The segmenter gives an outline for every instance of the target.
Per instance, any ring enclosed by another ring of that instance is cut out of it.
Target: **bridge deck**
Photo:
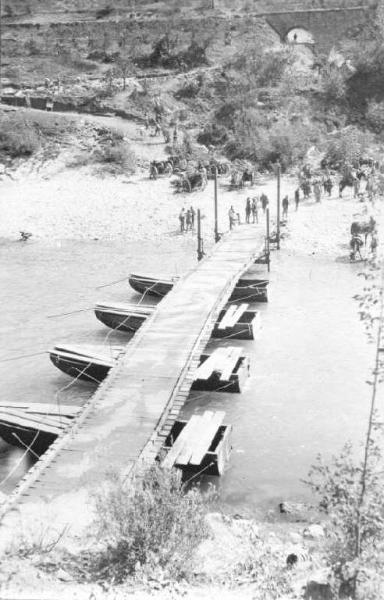
[[[51,502],[66,496],[66,510],[75,517],[86,494],[91,493],[106,472],[116,470],[129,475],[135,465],[149,462],[156,455],[188,395],[200,354],[208,341],[218,314],[227,301],[239,276],[260,254],[265,238],[258,227],[242,226],[229,235],[216,246],[212,254],[181,279],[161,302],[154,314],[142,327],[128,345],[125,354],[96,392],[70,430],[56,441],[21,483],[8,507],[8,511],[23,504]]]

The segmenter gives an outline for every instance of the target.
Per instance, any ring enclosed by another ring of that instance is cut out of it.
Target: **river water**
[[[296,255],[283,249],[273,256],[269,304],[261,304],[262,328],[255,342],[229,342],[242,346],[251,358],[251,376],[242,394],[209,393],[192,393],[184,411],[185,415],[208,408],[225,409],[227,422],[233,425],[233,452],[228,470],[219,483],[222,499],[232,506],[264,511],[281,501],[308,497],[308,492],[300,482],[319,452],[327,456],[338,449],[349,439],[358,442],[362,436],[368,408],[369,389],[364,382],[369,369],[369,354],[353,297],[358,287],[357,266],[322,258]],[[155,272],[181,272],[194,264],[195,257],[191,252],[178,254],[158,251],[148,242],[146,247],[118,242],[64,242],[53,245],[32,241],[25,243],[2,241],[0,245],[0,292],[2,311],[0,354],[0,373],[3,401],[53,402],[57,399],[66,404],[81,404],[94,392],[93,385],[73,381],[52,366],[46,351],[57,342],[117,344],[128,340],[125,336],[109,330],[97,321],[91,309],[96,300],[130,301],[137,298],[124,281],[102,289],[97,287],[124,278],[129,271],[143,269]],[[0,449],[0,492],[9,493],[22,474],[25,464],[17,468],[19,456],[13,449],[3,444]]]

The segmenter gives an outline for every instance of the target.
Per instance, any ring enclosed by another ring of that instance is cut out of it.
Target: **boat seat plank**
[[[24,409],[26,412],[36,414],[59,415],[71,417],[77,415],[82,409],[82,407],[66,405],[56,404],[32,403],[14,402],[10,403],[6,403],[0,402],[0,409],[6,408],[7,409]]]
[[[7,426],[12,425],[12,427],[19,427],[23,429],[32,429],[48,433],[52,433],[54,435],[59,435],[63,430],[63,428],[40,423],[40,425],[34,421],[29,420],[31,419],[24,418],[18,415],[8,415],[10,414],[0,412],[0,422]]]
[[[8,418],[8,421],[11,422],[13,418],[19,419],[23,419],[28,422],[37,429],[47,426],[58,427],[63,430],[67,426],[68,422],[63,419],[61,421],[55,417],[40,415],[31,414],[21,410],[5,410],[3,409],[0,413],[4,418],[5,414]]]

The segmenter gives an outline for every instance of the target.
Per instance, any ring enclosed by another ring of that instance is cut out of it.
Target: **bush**
[[[13,158],[29,156],[38,150],[40,146],[40,138],[30,122],[25,118],[20,119],[16,116],[2,119],[2,126],[0,132],[0,152],[4,152]]]
[[[384,102],[370,102],[367,109],[366,116],[368,126],[376,133],[382,133],[384,130]]]
[[[350,126],[329,136],[325,143],[324,148],[326,154],[325,159],[330,166],[334,168],[339,168],[346,164],[358,164],[359,160],[367,151],[372,141],[372,136],[355,127]]]
[[[121,581],[141,571],[152,573],[156,569],[160,569],[168,575],[177,578],[186,577],[191,571],[191,558],[193,551],[207,534],[205,523],[205,499],[196,488],[186,492],[182,489],[180,472],[175,470],[165,470],[155,465],[145,473],[143,478],[125,485],[116,477],[112,478],[96,498],[98,540],[102,540],[101,549],[91,554],[83,554],[81,560],[85,564],[92,579]]]
[[[126,172],[134,173],[136,169],[136,158],[134,153],[128,144],[121,141],[116,142],[101,144],[98,149],[95,150],[94,157],[95,161],[115,167]]]
[[[320,82],[322,93],[327,104],[333,104],[338,103],[346,97],[346,81],[344,76],[340,69],[329,67],[322,71],[321,82]]]
[[[366,501],[360,504],[361,495],[362,475],[364,467],[363,462],[356,461],[351,444],[347,444],[339,455],[334,457],[331,463],[325,465],[320,456],[310,472],[308,484],[320,499],[320,507],[327,516],[327,561],[332,570],[334,578],[335,597],[354,598],[361,600],[378,600],[383,598],[384,564],[383,558],[384,554],[384,499],[382,441],[370,443],[371,459],[366,476]],[[361,545],[361,553],[357,558],[356,553],[357,535]],[[360,518],[361,526],[357,533],[357,518]]]

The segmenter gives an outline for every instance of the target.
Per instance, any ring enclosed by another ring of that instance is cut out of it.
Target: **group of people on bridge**
[[[192,205],[187,211],[183,206],[179,214],[180,232],[181,233],[190,231],[194,231],[195,224],[196,212]]]

